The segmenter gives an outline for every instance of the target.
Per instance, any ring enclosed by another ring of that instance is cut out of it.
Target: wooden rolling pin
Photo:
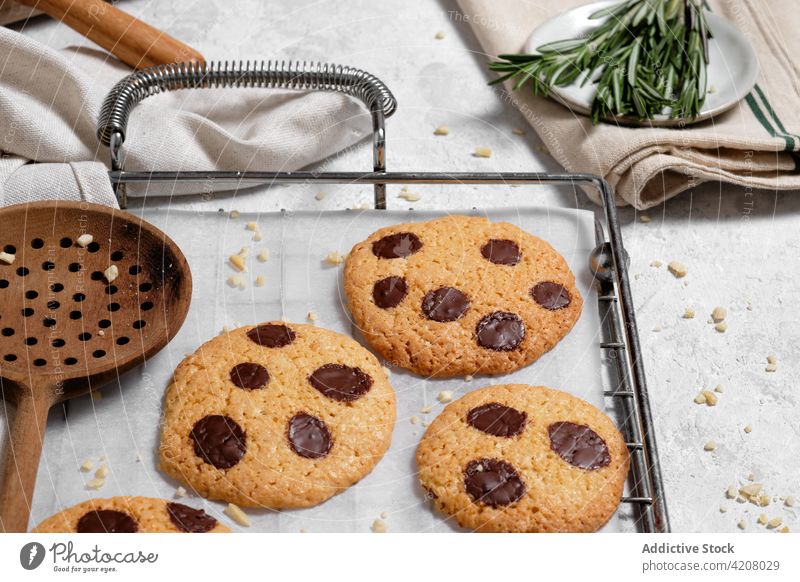
[[[101,0],[17,0],[21,3],[44,12],[53,18],[64,23],[102,47],[133,68],[138,69],[161,64],[190,61],[204,62],[203,56],[194,49],[159,30],[145,23]]]

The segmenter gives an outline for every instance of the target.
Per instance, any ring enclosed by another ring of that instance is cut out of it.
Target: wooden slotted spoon
[[[0,532],[26,532],[48,411],[53,405],[98,388],[141,363],[164,347],[180,329],[189,307],[192,285],[190,269],[178,246],[162,232],[141,219],[123,211],[83,202],[41,202],[0,208],[0,250],[15,256],[12,265],[0,260],[0,385],[4,400],[16,403],[17,411],[10,432],[0,492]],[[109,283],[103,272],[114,264],[120,275]],[[93,242],[84,248],[76,242],[84,232],[93,236]]]

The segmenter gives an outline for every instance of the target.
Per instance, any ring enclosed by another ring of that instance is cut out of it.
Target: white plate
[[[712,36],[709,40],[708,88],[713,88],[715,92],[708,93],[699,115],[693,119],[672,119],[666,114],[661,114],[650,120],[640,120],[632,116],[613,117],[605,119],[623,125],[672,126],[696,123],[706,120],[727,110],[735,105],[751,91],[756,82],[758,71],[758,60],[755,51],[745,36],[728,21],[710,12],[705,13]],[[529,38],[524,48],[524,53],[535,54],[538,46],[558,40],[581,37],[602,23],[604,19],[590,20],[588,16],[604,7],[614,4],[617,0],[610,0],[588,4],[551,18],[539,26]],[[590,116],[597,85],[590,82],[581,88],[582,76],[573,84],[563,87],[556,87],[551,90],[551,97],[578,113]]]

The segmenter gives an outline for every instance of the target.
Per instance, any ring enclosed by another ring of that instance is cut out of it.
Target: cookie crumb
[[[751,425],[747,424],[743,429],[746,434],[750,434],[752,432],[752,428]]]
[[[683,315],[683,319],[692,319],[695,317],[696,313],[693,309],[689,308],[686,308]]]
[[[8,253],[3,251],[0,251],[0,261],[1,261],[7,264],[12,264],[15,260],[15,254]]]
[[[750,500],[757,500],[759,494],[763,488],[763,484],[759,483],[750,483],[739,488],[738,493],[744,498]]]
[[[320,191],[315,194],[315,199],[318,201],[320,201],[324,199],[327,193]]]
[[[771,500],[770,499],[769,495],[765,493],[763,493],[758,497],[757,502],[757,504],[762,507],[765,507],[769,505]]]
[[[375,519],[371,526],[371,531],[374,533],[385,533],[389,530],[386,522],[381,519]]]
[[[421,195],[416,193],[406,192],[401,192],[397,197],[410,202],[415,202],[421,200]]]
[[[768,355],[767,358],[767,362],[771,364],[776,364],[777,362],[777,357],[774,355]]]
[[[711,452],[709,451],[714,451],[717,447],[717,443],[713,440],[709,440],[711,441],[706,442],[704,446],[704,451]]]
[[[694,401],[697,404],[706,404],[707,402],[706,398],[703,392],[700,392],[695,396]]]
[[[105,479],[99,478],[94,478],[86,483],[86,488],[92,490],[98,490],[103,487],[105,483]]]
[[[726,513],[728,511],[726,507],[724,506],[720,506],[719,508],[719,512],[722,513]]]
[[[259,252],[257,256],[257,259],[261,262],[267,262],[269,259],[269,250],[266,248],[262,248]]]
[[[787,507],[794,507],[795,505],[795,498],[792,496],[787,496],[784,500],[784,505]]]
[[[265,278],[263,275],[259,275],[255,278],[254,285],[257,287],[263,287],[265,284]]]
[[[325,258],[325,262],[330,265],[339,265],[345,262],[345,258],[342,254],[337,251],[331,251]]]
[[[720,322],[715,325],[714,328],[717,332],[721,333],[725,333],[727,330],[727,324],[724,322]]]
[[[93,235],[85,233],[77,237],[76,242],[81,248],[85,248],[93,242]]]
[[[682,278],[686,276],[688,272],[688,268],[683,264],[678,261],[672,261],[668,263],[668,268],[669,272],[673,274],[677,278]]]
[[[237,271],[242,272],[246,271],[246,264],[244,256],[241,254],[236,254],[229,257],[229,261],[231,264]]]
[[[175,490],[174,495],[177,498],[182,498],[186,496],[187,495],[187,491],[184,487],[180,486]]]
[[[477,147],[473,153],[473,157],[486,158],[490,158],[493,152],[490,148],[486,147]]]
[[[251,527],[251,522],[249,518],[240,507],[230,502],[226,508],[225,507],[224,513],[229,517],[237,524],[243,527]]]
[[[440,391],[437,397],[437,400],[441,403],[447,403],[453,400],[453,392],[451,391]]]
[[[107,282],[111,283],[118,278],[119,272],[117,266],[112,264],[104,272],[104,276]]]
[[[445,38],[445,34],[443,31],[439,31],[435,34],[434,38],[438,40],[441,40]]]
[[[86,459],[80,467],[80,470],[84,472],[88,472],[90,471],[94,468],[94,464],[90,459]]]
[[[735,499],[738,495],[738,491],[736,487],[735,486],[731,486],[726,490],[725,495],[728,499]]]
[[[244,289],[245,287],[245,280],[242,276],[238,275],[233,275],[228,277],[227,281],[228,285],[235,288]]]
[[[702,391],[702,393],[705,398],[705,403],[709,406],[715,406],[718,402],[718,398],[714,392],[707,390]]]
[[[766,525],[768,529],[774,529],[782,525],[782,518],[780,517],[776,517],[769,520]]]
[[[235,219],[239,217],[240,216],[240,212],[239,211],[234,209],[230,211],[229,216],[231,219]]]
[[[97,331],[98,336],[103,337],[105,336],[105,331],[102,329],[101,329]]]
[[[727,311],[725,308],[717,306],[719,307],[715,307],[711,314],[711,318],[714,323],[719,323],[725,320],[727,315]]]
[[[448,126],[444,125],[443,125],[436,127],[433,133],[435,135],[440,136],[444,136],[449,135],[450,131]]]
[[[640,215],[639,219],[641,223],[649,223],[651,222],[651,218],[647,215],[641,214],[643,215]]]
[[[421,419],[415,415],[413,416],[411,416],[409,420],[410,420],[411,424],[415,424],[413,425],[419,424],[419,420]]]
[[[314,322],[318,321],[318,317],[316,313],[313,311],[309,311],[306,317],[309,322]]]
[[[109,471],[107,466],[105,465],[101,465],[97,470],[95,473],[95,477],[97,478],[104,479],[108,476]]]

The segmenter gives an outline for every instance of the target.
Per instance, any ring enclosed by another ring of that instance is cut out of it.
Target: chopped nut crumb
[[[381,519],[386,519],[389,517],[389,513],[385,511],[381,513],[380,516]]]
[[[795,498],[792,496],[787,496],[784,501],[784,505],[787,507],[794,507],[795,503]]]
[[[444,136],[449,135],[450,131],[448,126],[444,125],[443,125],[436,127],[433,133],[438,136]]]
[[[741,496],[746,498],[757,497],[763,488],[763,484],[759,483],[750,483],[752,484],[745,485],[738,489]]]
[[[241,248],[238,254],[242,257],[245,258],[249,256],[250,252],[250,248],[245,246]]]
[[[440,40],[441,40],[445,38],[445,33],[442,31],[438,31],[435,35],[435,39]]]
[[[734,486],[730,486],[726,491],[725,496],[729,499],[735,499],[738,495],[738,491],[736,487]]]
[[[688,272],[688,268],[680,262],[676,261],[671,261],[668,265],[669,272],[673,274],[677,278],[681,278],[685,276]]]
[[[345,262],[345,258],[342,254],[337,251],[331,251],[325,258],[325,262],[331,265],[339,265]]]
[[[327,193],[320,191],[315,194],[315,199],[318,201],[320,201],[324,199]]]
[[[76,242],[80,247],[84,248],[93,242],[93,235],[85,233],[77,237]]]
[[[415,415],[413,416],[411,416],[409,420],[410,420],[411,424],[419,424],[420,418]]]
[[[752,311],[753,309],[752,303],[748,301],[746,304],[746,307],[747,311]]]
[[[90,459],[86,459],[80,467],[80,470],[84,472],[88,472],[92,470],[94,467],[94,463]]]
[[[747,479],[752,482],[755,481],[756,477],[754,473],[750,472],[752,473],[749,473]]]
[[[229,286],[236,288],[245,289],[245,280],[242,276],[238,275],[233,275],[227,278],[227,282]]]
[[[709,451],[714,451],[717,447],[717,443],[713,440],[711,440],[704,444],[704,451],[711,452]]]
[[[739,521],[737,525],[739,529],[743,530],[746,529],[747,525],[746,521],[743,519]]]
[[[254,285],[257,287],[263,287],[265,284],[265,278],[263,275],[259,275],[255,278]]]
[[[254,234],[252,238],[253,241],[258,242],[262,241],[263,240],[263,236],[260,230],[259,230],[254,233]]]
[[[725,333],[727,330],[727,325],[725,322],[721,322],[716,324],[714,328],[717,332],[721,333]]]
[[[724,506],[720,506],[719,508],[719,512],[722,513],[726,513],[728,511],[726,507]]]
[[[779,533],[790,533],[790,528],[787,526],[785,526],[779,530]]]
[[[474,150],[473,155],[474,157],[485,158],[490,158],[492,155],[492,149],[485,147],[479,147]]]
[[[375,519],[372,524],[371,529],[372,533],[385,533],[389,530],[386,522],[381,519]]]
[[[774,355],[768,355],[767,358],[767,362],[770,364],[776,364],[777,362],[777,357]]]
[[[769,505],[771,500],[768,494],[763,493],[758,497],[757,502],[757,504],[762,507],[765,507]]]
[[[307,314],[307,320],[311,322],[314,322],[318,320],[318,318],[317,314],[313,311],[309,311]]]
[[[453,392],[451,391],[441,391],[438,395],[437,400],[441,403],[447,403],[451,401],[452,401],[453,396]]]
[[[240,254],[238,254],[229,256],[229,261],[234,268],[239,272],[243,272],[247,270],[245,258]]]
[[[98,336],[103,337],[105,336],[105,331],[102,329],[101,329],[97,331]]]
[[[423,414],[428,414],[432,411],[432,407],[430,406],[426,406],[419,410]]]
[[[103,487],[105,483],[105,479],[99,478],[94,478],[86,483],[86,488],[92,490],[97,490]]]
[[[515,135],[525,135],[526,133],[524,129],[518,127],[514,127],[511,132]]]
[[[651,222],[651,218],[647,215],[641,214],[643,215],[640,215],[639,219],[641,223],[649,223]]]
[[[780,517],[776,517],[771,519],[770,519],[767,524],[766,523],[768,529],[774,529],[782,525],[782,518]]]
[[[235,219],[239,217],[240,216],[240,212],[237,210],[231,210],[229,214],[230,218]]]
[[[387,366],[382,366],[382,369],[387,376],[389,375],[391,371],[390,368],[386,367]]]
[[[706,404],[707,402],[706,398],[703,392],[697,394],[697,396],[695,396],[694,401],[697,404]]]
[[[421,195],[416,193],[406,192],[401,192],[397,197],[405,200],[409,202],[413,202],[421,200]]]
[[[662,331],[662,329],[663,329],[661,325],[655,325],[652,331],[657,333]]]
[[[466,375],[464,379],[465,382],[472,382],[473,380],[473,376],[471,375]]]
[[[534,145],[534,150],[539,153],[550,155],[550,149],[543,145],[536,145],[535,147]]]
[[[250,527],[251,523],[249,518],[240,507],[230,502],[224,511],[224,513],[229,517],[237,524],[244,527]]]
[[[254,232],[259,230],[259,227],[257,222],[253,221],[246,223],[245,228],[250,231]]]
[[[757,520],[757,524],[758,523],[761,525],[765,525],[768,523],[769,519],[767,515],[763,513],[762,513],[758,516]]]
[[[178,498],[182,498],[186,496],[187,495],[187,491],[184,487],[180,486],[175,490],[174,496]]]
[[[727,313],[726,309],[718,306],[719,307],[715,307],[711,314],[711,318],[714,323],[718,323],[723,321],[726,319]]]
[[[659,268],[663,265],[662,261],[658,260],[653,260],[652,262],[651,260],[650,266],[655,268]]]
[[[104,276],[107,282],[111,283],[118,278],[119,272],[117,266],[112,264],[104,272]]]
[[[7,264],[11,264],[13,263],[15,259],[15,255],[2,251],[0,251],[0,261],[1,261]]]
[[[746,434],[750,434],[752,432],[752,428],[751,425],[746,425],[743,430]]]
[[[724,391],[724,387],[721,385],[717,385],[714,389],[715,392],[719,393],[723,393]]]
[[[773,363],[769,363],[765,368],[765,371],[769,373],[773,373],[777,371],[777,364]]]
[[[97,470],[95,473],[95,477],[99,478],[104,479],[108,476],[109,471],[107,466],[105,465],[101,465]]]
[[[269,259],[269,250],[266,248],[264,248],[259,251],[257,258],[260,262],[267,262]]]
[[[690,308],[686,308],[683,315],[683,319],[692,319],[694,318],[696,314],[694,310]]]
[[[709,406],[715,406],[718,402],[718,398],[714,392],[705,389],[702,393],[705,397],[706,403]]]

